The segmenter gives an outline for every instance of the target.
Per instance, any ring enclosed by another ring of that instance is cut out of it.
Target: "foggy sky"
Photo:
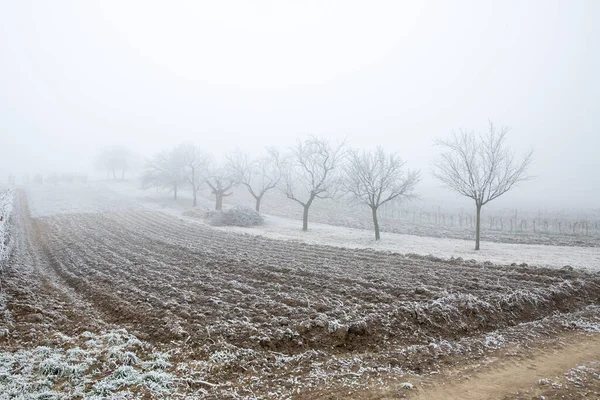
[[[538,177],[494,202],[499,206],[600,207],[600,1],[515,1],[363,2],[99,1],[0,1],[0,180],[10,174],[91,170],[97,149],[112,144],[126,145],[143,157],[189,139],[218,154],[240,147],[255,153],[266,145],[286,146],[307,134],[348,139],[353,147],[384,146],[387,151],[397,151],[411,167],[421,169],[424,179],[417,189],[426,197],[457,198],[430,178],[430,162],[438,152],[431,141],[460,128],[484,132],[489,120],[512,127],[509,140],[520,152],[534,147],[535,160],[531,173]]]

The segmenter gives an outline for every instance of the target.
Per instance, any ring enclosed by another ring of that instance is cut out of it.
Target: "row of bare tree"
[[[259,212],[262,199],[269,190],[279,189],[291,200],[303,207],[303,231],[308,229],[309,209],[315,200],[346,195],[369,206],[372,211],[376,239],[380,238],[377,211],[381,205],[394,200],[410,197],[419,179],[419,172],[405,170],[405,163],[395,154],[386,154],[381,147],[372,152],[348,149],[344,142],[334,143],[325,139],[311,136],[305,140],[299,140],[284,155],[274,148],[267,148],[262,156],[252,158],[247,154],[238,150],[226,156],[226,162],[217,166],[208,155],[193,143],[185,143],[156,155],[148,161],[142,179],[143,187],[157,187],[171,190],[175,199],[179,188],[184,185],[192,189],[193,205],[197,206],[197,194],[203,184],[207,184],[215,198],[215,209],[221,210],[223,198],[232,194],[231,189],[236,185],[243,185],[255,200],[255,209]]]
[[[326,139],[311,136],[304,140],[299,140],[282,155],[276,148],[267,148],[262,156],[254,158],[239,150],[226,156],[226,162],[217,165],[208,154],[195,144],[185,143],[158,154],[148,160],[142,179],[144,188],[155,187],[171,190],[176,200],[179,188],[185,185],[191,189],[193,196],[193,205],[197,206],[197,193],[204,184],[208,186],[215,197],[215,209],[221,210],[224,198],[231,195],[233,186],[243,185],[255,200],[256,211],[260,211],[261,199],[271,190],[279,189],[290,199],[303,208],[303,230],[307,231],[309,210],[315,200],[343,196],[365,205],[371,210],[376,240],[380,239],[380,235],[377,212],[382,205],[413,197],[416,186],[420,179],[420,172],[406,169],[406,163],[395,153],[388,153],[381,146],[372,151],[349,149],[344,141],[335,143]],[[435,143],[444,150],[433,166],[432,174],[449,188],[476,201],[476,251],[480,248],[480,216],[482,207],[511,189],[519,182],[530,178],[525,174],[532,159],[532,151],[518,159],[505,141],[508,130],[504,127],[498,132],[491,122],[488,134],[478,135],[462,131]]]

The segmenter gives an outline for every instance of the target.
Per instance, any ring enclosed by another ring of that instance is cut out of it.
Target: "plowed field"
[[[460,260],[450,260],[313,245],[224,232],[157,212],[137,208],[95,213],[65,214],[35,218],[29,214],[27,197],[20,191],[14,207],[15,247],[2,276],[8,333],[0,342],[4,348],[55,343],[57,333],[73,338],[85,331],[98,332],[123,328],[157,350],[169,352],[172,365],[166,370],[180,379],[169,388],[175,393],[219,398],[253,396],[268,398],[298,396],[328,387],[364,388],[406,374],[434,371],[461,358],[477,357],[506,343],[548,336],[568,325],[580,324],[600,298],[600,276],[574,270],[555,270],[513,266],[495,266]]]

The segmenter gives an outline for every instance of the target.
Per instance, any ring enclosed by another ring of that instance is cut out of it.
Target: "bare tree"
[[[179,187],[185,183],[185,170],[183,153],[181,147],[177,147],[169,151],[163,151],[147,161],[145,169],[142,176],[142,188],[154,187],[172,190],[174,199],[177,200],[178,191]]]
[[[280,159],[278,151],[274,148],[267,148],[267,155],[261,157],[253,160],[250,160],[247,154],[240,151],[236,151],[228,156],[228,167],[231,171],[232,178],[246,187],[255,200],[255,208],[257,212],[260,212],[261,201],[266,192],[275,188],[281,179]]]
[[[231,189],[235,186],[236,182],[231,176],[229,171],[225,168],[217,169],[210,174],[205,181],[208,186],[210,187],[211,191],[215,196],[215,210],[220,211],[222,210],[223,198],[232,195]]]
[[[530,151],[517,159],[514,151],[505,143],[508,127],[502,127],[498,132],[491,121],[489,131],[486,135],[477,135],[460,130],[459,134],[453,133],[449,140],[437,139],[436,144],[445,150],[433,164],[433,175],[447,187],[462,195],[474,200],[476,205],[476,241],[475,250],[480,250],[480,233],[481,209],[484,205],[509,191],[518,183],[532,178],[526,174],[532,161],[533,151]]]
[[[405,170],[405,163],[394,153],[386,154],[382,147],[378,147],[375,151],[365,151],[361,152],[354,150],[349,153],[348,162],[345,167],[344,190],[357,201],[371,208],[376,240],[380,240],[380,232],[377,213],[380,206],[391,201],[395,201],[412,197],[416,185],[420,180],[420,175],[418,171]]]
[[[183,143],[175,150],[180,153],[183,161],[184,181],[191,186],[193,197],[193,207],[197,207],[197,194],[203,182],[205,182],[207,178],[207,174],[209,163],[209,157],[201,151],[201,149],[196,145],[192,143]]]
[[[291,148],[291,152],[283,165],[283,190],[286,196],[303,207],[303,231],[308,230],[308,217],[309,209],[315,199],[331,198],[336,194],[340,184],[339,174],[336,172],[344,156],[345,141],[334,145],[325,139],[310,136],[306,141],[297,140],[296,145]]]
[[[113,146],[103,150],[96,158],[96,167],[107,171],[109,180],[111,172],[114,180],[116,180],[116,171],[120,171],[122,181],[125,177],[126,171],[130,169],[132,165],[132,153],[127,148],[120,146]]]

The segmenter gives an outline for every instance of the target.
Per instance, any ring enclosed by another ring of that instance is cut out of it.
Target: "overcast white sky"
[[[24,1],[0,0],[0,180],[13,173],[89,169],[98,148],[118,142],[145,156],[188,139],[221,154],[238,146],[254,152],[266,145],[286,146],[305,134],[347,138],[356,147],[383,146],[398,153],[425,176],[420,188],[427,198],[436,195],[435,182],[429,177],[429,164],[437,151],[431,141],[458,128],[485,130],[489,119],[512,128],[510,142],[520,150],[535,148],[534,180],[497,201],[498,206],[539,203],[541,207],[600,207],[600,1],[441,1],[437,2],[327,1]]]

